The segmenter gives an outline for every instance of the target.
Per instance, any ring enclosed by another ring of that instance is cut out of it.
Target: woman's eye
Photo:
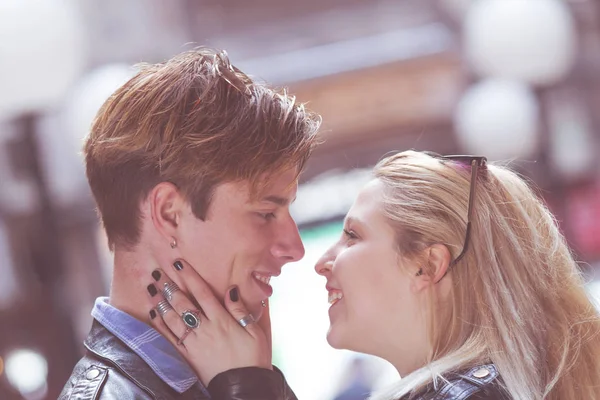
[[[343,229],[344,235],[349,239],[357,239],[358,237],[353,231],[345,229]]]

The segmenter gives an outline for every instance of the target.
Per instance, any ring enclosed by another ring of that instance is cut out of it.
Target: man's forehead
[[[239,201],[250,203],[271,203],[278,206],[287,206],[295,200],[298,186],[298,180],[296,174],[280,174],[276,175],[271,175],[255,182],[247,181],[240,181],[224,183],[218,186],[216,193],[221,193],[232,200],[235,198]]]
[[[286,171],[277,173],[265,174],[257,182],[256,181],[250,191],[255,193],[253,197],[255,201],[268,202],[274,203],[278,205],[288,205],[295,200],[298,184],[298,177],[294,168]]]
[[[296,200],[295,191],[293,197],[289,196],[288,197],[284,196],[276,195],[270,194],[272,195],[267,195],[259,199],[260,202],[265,202],[272,203],[278,206],[282,207],[287,206],[292,203]]]

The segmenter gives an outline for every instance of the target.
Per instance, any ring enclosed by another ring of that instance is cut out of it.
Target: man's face
[[[296,170],[289,170],[268,176],[262,195],[254,201],[250,197],[250,186],[243,182],[221,184],[215,188],[206,219],[202,221],[194,216],[189,208],[181,218],[181,236],[177,243],[182,255],[210,285],[215,293],[222,301],[230,285],[237,285],[242,299],[248,308],[256,317],[260,317],[261,301],[267,299],[272,293],[272,288],[269,284],[269,279],[280,274],[282,267],[287,263],[300,260],[304,255],[304,248],[300,238],[297,226],[289,212],[289,206],[295,198],[297,190]]]

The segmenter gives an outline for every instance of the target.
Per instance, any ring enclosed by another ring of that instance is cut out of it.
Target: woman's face
[[[419,269],[417,264],[405,261],[401,264],[396,248],[396,235],[384,216],[382,208],[383,184],[377,179],[370,182],[360,193],[346,217],[341,238],[324,254],[315,267],[317,273],[326,277],[330,307],[329,311],[330,327],[327,337],[330,346],[376,355],[393,363],[400,370],[415,369],[407,364],[419,362],[426,342],[424,315],[420,293],[415,287],[413,278]],[[397,357],[403,358],[405,367],[399,368]]]

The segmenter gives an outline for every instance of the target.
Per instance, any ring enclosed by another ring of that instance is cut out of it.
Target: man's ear
[[[161,182],[152,189],[147,197],[150,207],[150,213],[154,227],[169,243],[177,239],[177,228],[180,226],[182,214],[184,212],[185,202],[176,186],[168,182]]]
[[[436,284],[445,276],[451,261],[451,256],[450,252],[446,246],[441,244],[434,244],[425,249],[423,256],[418,258],[423,262],[415,276],[414,288],[418,291],[424,289],[432,284]]]

